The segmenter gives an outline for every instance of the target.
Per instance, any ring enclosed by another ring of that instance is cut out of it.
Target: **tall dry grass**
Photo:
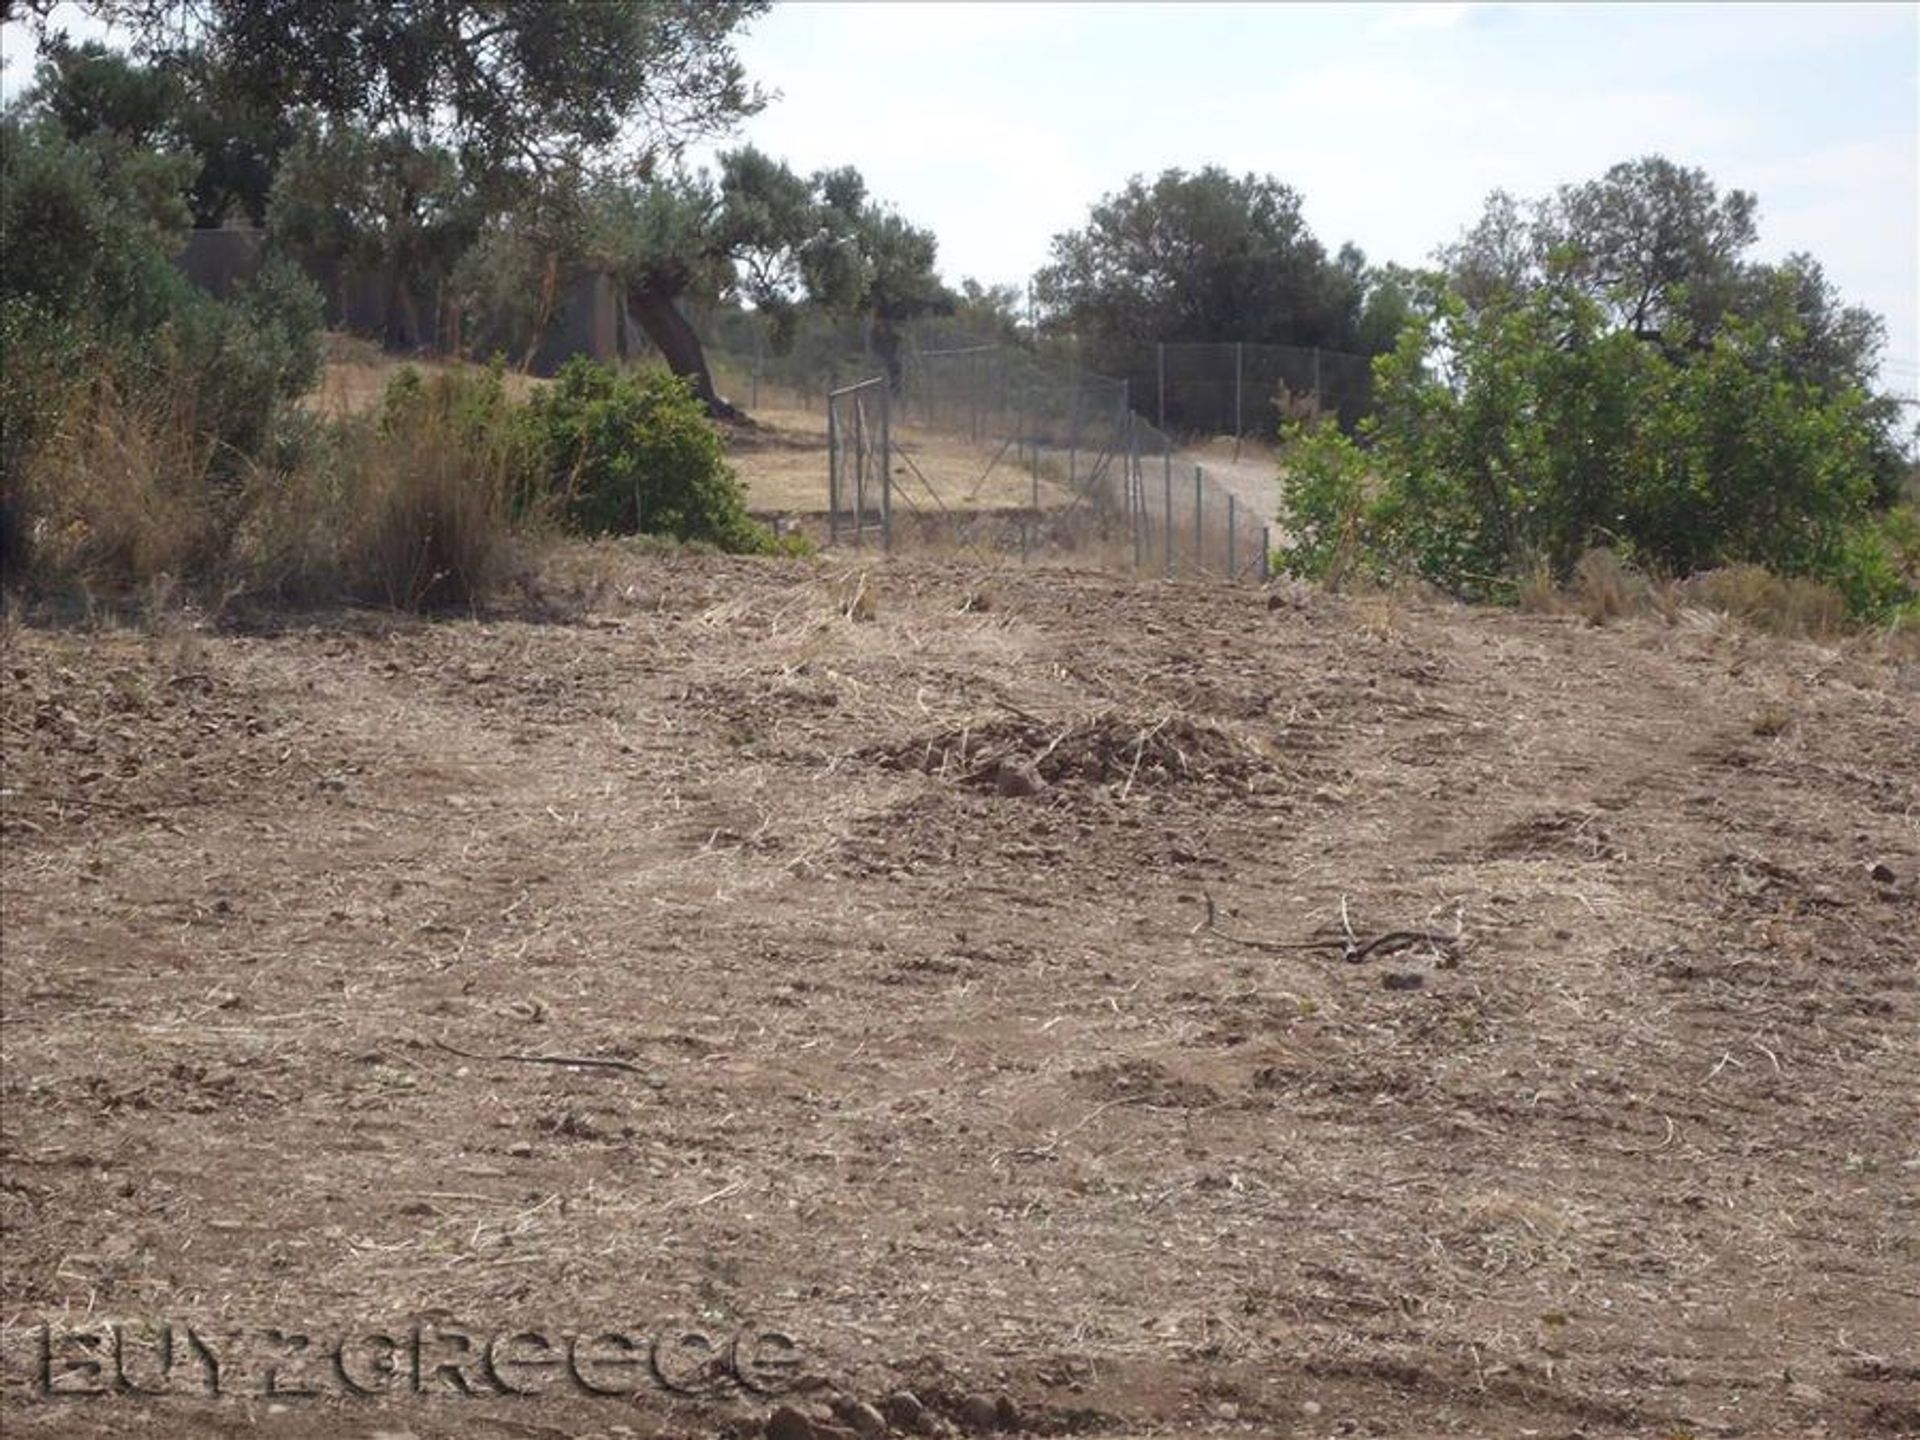
[[[1580,615],[1593,625],[1603,626],[1628,617],[1652,615],[1673,624],[1684,609],[1724,614],[1760,631],[1789,638],[1832,640],[1858,629],[1849,620],[1845,597],[1833,586],[1807,578],[1779,576],[1758,565],[1733,565],[1676,581],[1648,575],[1603,546],[1584,553],[1565,586],[1557,585],[1544,565],[1535,568],[1516,588],[1520,609],[1537,613]]]
[[[101,378],[68,412],[58,431],[27,460],[9,488],[17,551],[9,581],[41,594],[85,595],[90,601],[137,609],[156,593],[191,594],[205,604],[362,602],[415,610],[475,606],[506,577],[515,525],[505,461],[461,434],[442,408],[420,405],[389,416],[326,419],[290,412],[279,419],[275,442],[261,458],[222,453],[196,426],[192,381],[134,392]]]

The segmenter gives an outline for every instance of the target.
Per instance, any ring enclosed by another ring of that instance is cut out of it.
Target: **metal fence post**
[[[1271,580],[1271,549],[1270,526],[1262,526],[1261,538],[1260,573],[1263,584]]]
[[[1076,368],[1070,375],[1071,394],[1070,405],[1069,461],[1069,490],[1077,494],[1077,454],[1080,435],[1081,403],[1080,386]]]
[[[1240,457],[1243,432],[1243,362],[1244,342],[1237,342],[1235,346],[1235,440],[1234,457],[1237,463]]]
[[[890,450],[890,384],[883,380],[879,387],[880,409],[879,459],[881,471],[881,516],[883,551],[890,554],[892,537],[891,526],[891,476],[892,472]]]
[[[1143,542],[1144,496],[1142,492],[1142,477],[1140,473],[1137,428],[1137,417],[1129,410],[1127,421],[1126,483],[1128,515],[1132,531],[1133,572],[1138,575],[1143,563]]]
[[[1125,473],[1127,478],[1126,500],[1129,519],[1134,518],[1137,514],[1139,498],[1136,485],[1138,466],[1138,446],[1136,417],[1129,408],[1125,419],[1126,447]]]
[[[975,353],[968,356],[967,362],[968,374],[968,385],[971,413],[971,437],[975,444],[979,443],[981,434],[980,391],[979,366],[980,355]]]
[[[863,396],[858,392],[853,395],[854,437],[854,544],[861,548],[864,543],[864,516],[866,465],[866,443]]]
[[[1204,574],[1203,507],[1203,474],[1201,466],[1196,465],[1194,469],[1194,508],[1195,524],[1194,547],[1194,568],[1196,574]]]
[[[1176,570],[1176,560],[1172,484],[1172,447],[1170,439],[1163,432],[1162,437],[1164,449],[1164,521],[1165,561],[1167,578],[1172,578]]]
[[[837,408],[830,397],[827,402],[827,412],[829,451],[829,519],[830,544],[837,545],[839,538],[839,517],[841,482],[841,470],[839,440],[837,430]]]
[[[1040,448],[1037,442],[1037,437],[1030,437],[1028,452],[1030,465],[1031,506],[1037,513],[1040,503]]]
[[[1236,496],[1230,491],[1227,498],[1227,523],[1226,536],[1227,558],[1227,578],[1231,581],[1237,581],[1236,562],[1236,513],[1237,503]]]

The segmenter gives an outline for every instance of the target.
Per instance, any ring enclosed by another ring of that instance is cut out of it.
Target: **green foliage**
[[[686,382],[663,371],[651,370],[629,375],[579,356],[528,404],[528,419],[540,439],[549,481],[570,527],[584,534],[647,533],[709,543],[733,552],[764,552],[772,549],[772,536],[746,514],[743,492],[726,463],[720,437]]]
[[[427,423],[462,455],[473,473],[490,475],[511,520],[544,525],[551,517],[551,466],[540,430],[526,405],[515,402],[506,390],[504,365],[497,361],[489,367],[442,370],[427,378],[412,366],[404,366],[389,379],[377,422],[382,435],[401,436]]]
[[[1784,377],[1835,398],[1849,391],[1861,391],[1869,428],[1873,479],[1879,504],[1892,504],[1904,473],[1898,401],[1872,393],[1886,329],[1879,318],[1859,307],[1846,305],[1813,257],[1796,253],[1775,264],[1745,258],[1756,239],[1757,199],[1745,191],[1720,192],[1705,172],[1653,155],[1616,165],[1601,177],[1527,204],[1499,191],[1490,196],[1481,220],[1440,256],[1450,285],[1475,315],[1524,302],[1546,288],[1573,289],[1601,308],[1605,324],[1656,346],[1671,360],[1684,366],[1712,350],[1734,327],[1759,325],[1772,348],[1769,363]]]
[[[388,281],[387,342],[399,349],[430,343],[436,334],[435,318],[421,316],[422,297],[446,279],[479,232],[483,217],[481,201],[451,152],[397,132],[377,134],[353,125],[338,125],[304,135],[291,146],[280,165],[270,194],[275,249],[319,264],[380,273]]]
[[[175,73],[148,66],[95,40],[75,45],[62,34],[50,36],[36,64],[34,84],[25,105],[50,117],[69,138],[78,139],[106,132],[147,148],[164,148],[181,105],[181,84]]]
[[[1281,518],[1292,539],[1281,559],[1299,574],[1334,577],[1353,566],[1411,571],[1465,597],[1507,598],[1536,571],[1564,583],[1590,549],[1606,545],[1639,570],[1678,576],[1741,563],[1834,583],[1857,616],[1885,615],[1911,600],[1914,575],[1899,544],[1909,522],[1874,519],[1876,426],[1865,396],[1857,388],[1832,388],[1796,372],[1790,361],[1805,341],[1800,316],[1788,302],[1725,321],[1705,346],[1641,337],[1626,327],[1568,270],[1477,309],[1452,292],[1423,299],[1394,352],[1375,361],[1377,412],[1362,429],[1365,450],[1315,428],[1292,435],[1284,461],[1291,477]]]
[[[57,33],[44,40],[33,86],[20,103],[24,114],[49,119],[74,141],[107,134],[139,148],[188,154],[193,160],[184,195],[196,227],[213,227],[238,214],[257,224],[264,223],[268,193],[279,158],[295,138],[295,124],[277,105],[248,104],[228,87],[204,51],[185,50],[164,65],[150,65],[94,40],[76,45]]]
[[[121,386],[139,408],[141,395],[172,407],[189,406],[191,425],[212,445],[219,467],[228,471],[258,453],[284,403],[308,389],[318,373],[319,298],[305,278],[285,265],[270,264],[228,303],[194,290],[170,262],[186,228],[181,182],[189,164],[182,156],[149,152],[105,130],[76,141],[48,122],[24,123],[10,117],[0,122],[0,241],[8,260],[0,275],[0,334],[6,339],[4,395],[0,395],[0,448],[10,489],[37,448],[54,436],[90,381]]]
[[[1363,347],[1390,345],[1398,331],[1400,288],[1369,267],[1361,251],[1349,243],[1331,255],[1305,222],[1300,194],[1270,175],[1237,176],[1213,165],[1196,172],[1169,169],[1150,181],[1137,176],[1093,207],[1086,227],[1055,236],[1049,262],[1033,279],[1046,330],[1073,341],[1080,364],[1130,382],[1135,397],[1157,393],[1156,344],[1243,342],[1363,353]],[[1167,417],[1177,427],[1210,423],[1198,414],[1184,414],[1179,393],[1169,396]]]
[[[1089,347],[1089,363],[1108,369],[1142,343],[1231,339],[1352,349],[1361,300],[1351,253],[1347,266],[1331,259],[1305,223],[1299,193],[1270,176],[1234,176],[1216,166],[1195,173],[1169,169],[1150,183],[1139,176],[1094,206],[1086,228],[1055,237],[1050,264],[1036,276],[1035,287],[1056,328],[1069,329]]]
[[[507,395],[502,368],[448,372],[427,378],[408,366],[395,374],[385,394],[378,424],[383,435],[399,435],[429,425],[476,475],[486,474],[512,516],[524,523],[552,524],[586,535],[646,533],[738,552],[765,553],[780,549],[769,532],[746,515],[743,493],[725,462],[720,437],[685,382],[658,369],[628,374],[580,356],[523,405]]]
[[[168,376],[194,375],[195,420],[200,430],[226,454],[241,460],[257,457],[270,438],[283,405],[310,389],[319,377],[322,304],[318,293],[297,267],[283,260],[271,260],[225,304],[197,291],[185,295],[170,324],[155,335],[149,367],[156,386]]]
[[[1328,419],[1293,424],[1283,433],[1286,472],[1284,485],[1286,507],[1283,514],[1288,537],[1276,553],[1275,561],[1285,573],[1337,586],[1360,563],[1380,558],[1378,539],[1374,536],[1378,486],[1373,482],[1368,455]]]
[[[718,409],[700,340],[679,309],[684,304],[750,304],[767,325],[776,354],[794,343],[802,310],[870,321],[872,345],[898,374],[899,325],[918,316],[950,310],[953,300],[937,277],[935,238],[869,198],[857,171],[846,167],[805,178],[750,146],[720,154],[718,173],[677,173],[644,179],[610,178],[559,185],[492,221],[455,272],[455,288],[465,306],[493,317],[486,338],[526,352],[537,340],[554,276],[582,265],[608,270],[626,290],[630,311],[674,371],[692,380],[701,399]]]
[[[188,214],[181,196],[192,162],[187,156],[149,151],[109,133],[72,141],[54,126],[8,116],[0,120],[0,249],[7,259],[0,271],[0,301],[32,301],[43,313],[64,318],[89,317],[102,333],[134,338],[166,320],[187,287],[168,262],[188,228]]]
[[[961,332],[1000,344],[1016,344],[1022,339],[1027,318],[1024,294],[1018,286],[1007,284],[984,285],[972,277],[962,278],[953,315],[954,327]]]
[[[1850,613],[1872,621],[1920,620],[1920,510],[1904,505],[1854,525],[1842,539],[1828,576],[1845,598]]]
[[[465,169],[503,181],[597,161],[636,141],[643,154],[670,153],[759,109],[765,99],[746,82],[732,43],[735,31],[765,8],[761,0],[443,0],[407,4],[314,3],[310,0],[80,0],[133,35],[137,47],[168,69],[195,54],[218,56],[222,91],[236,103],[279,114],[308,109],[333,122],[356,122],[378,132],[400,132],[457,151]]]

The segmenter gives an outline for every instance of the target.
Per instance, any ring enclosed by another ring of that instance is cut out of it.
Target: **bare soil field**
[[[0,1077],[0,1421],[8,1435],[593,1436],[957,1434],[1664,1437],[1915,1434],[1920,1396],[1920,665],[1876,651],[1765,640],[1705,617],[1610,626],[1430,604],[930,563],[766,562],[632,551],[587,614],[424,621],[338,613],[218,631],[8,627],[4,657],[4,1073]],[[155,1333],[165,1321],[180,1342],[162,1381]],[[572,1372],[522,1365],[574,1345]]]

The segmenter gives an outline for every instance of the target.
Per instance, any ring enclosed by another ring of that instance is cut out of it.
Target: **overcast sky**
[[[1760,197],[1762,255],[1811,250],[1847,296],[1887,318],[1891,383],[1913,392],[1920,341],[1920,5],[1678,5],[834,4],[787,0],[755,24],[740,48],[751,76],[782,95],[742,135],[802,169],[854,162],[876,192],[938,235],[945,275],[1022,283],[1045,260],[1052,235],[1083,223],[1090,205],[1134,174],[1214,164],[1275,175],[1300,191],[1310,224],[1330,249],[1351,238],[1373,259],[1420,263],[1474,219],[1496,186],[1527,197],[1601,174],[1611,163],[1656,151]]]
[[[937,234],[945,276],[1022,284],[1046,258],[1051,236],[1083,223],[1091,203],[1135,174],[1212,164],[1274,174],[1301,192],[1309,222],[1329,249],[1350,238],[1373,259],[1418,264],[1475,218],[1494,187],[1527,197],[1598,175],[1616,161],[1656,151],[1760,196],[1762,255],[1812,251],[1850,300],[1874,308],[1889,324],[1887,381],[1906,394],[1920,390],[1920,5],[1403,5],[831,3],[784,0],[740,42],[751,77],[780,96],[740,134],[803,170],[853,162],[876,193]],[[7,92],[26,78],[20,27],[9,27]]]

